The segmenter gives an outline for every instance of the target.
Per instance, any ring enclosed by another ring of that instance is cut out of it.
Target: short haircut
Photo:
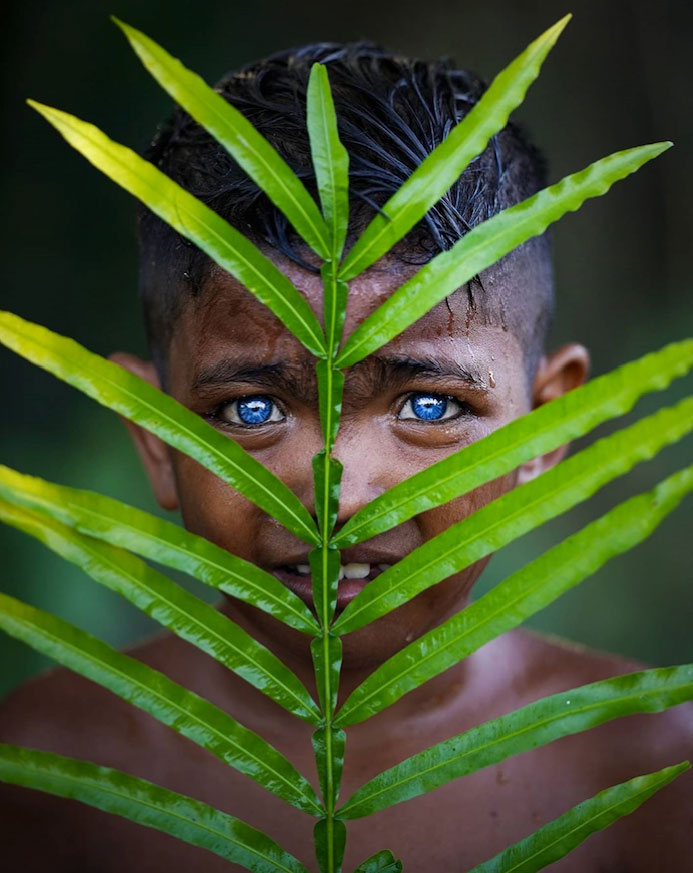
[[[372,43],[320,43],[278,53],[223,76],[215,89],[234,106],[272,143],[314,195],[316,191],[306,124],[306,89],[313,62],[326,64],[335,104],[340,136],[349,154],[350,208],[349,242],[479,99],[486,86],[476,75],[457,69],[447,60],[429,62],[395,55]],[[316,269],[307,248],[275,206],[215,139],[178,107],[159,129],[146,155],[158,167],[260,246],[278,251],[312,271]],[[535,193],[545,185],[545,161],[518,126],[510,122],[469,166],[452,187],[396,249],[396,257],[421,264],[450,247],[475,225]],[[547,235],[530,240],[484,274],[492,280],[467,285],[468,302],[478,316],[513,332],[522,346],[530,379],[542,352],[553,309],[553,283]],[[164,381],[168,347],[179,313],[188,296],[201,294],[212,267],[209,257],[142,206],[138,218],[141,259],[140,290],[151,354]]]

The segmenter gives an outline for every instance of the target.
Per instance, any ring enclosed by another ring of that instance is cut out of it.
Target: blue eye
[[[453,399],[442,395],[430,393],[416,393],[409,397],[401,411],[399,417],[403,419],[426,421],[438,421],[446,418],[450,418],[457,414],[461,408],[459,403]]]
[[[262,395],[252,395],[239,398],[221,407],[218,414],[221,418],[230,423],[251,426],[261,425],[270,422],[284,421],[284,416],[280,413],[276,405],[269,397]]]

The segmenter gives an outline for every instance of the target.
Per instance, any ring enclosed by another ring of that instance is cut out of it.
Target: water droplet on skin
[[[491,388],[495,388],[496,387],[496,383],[493,371],[489,370],[489,384]]]

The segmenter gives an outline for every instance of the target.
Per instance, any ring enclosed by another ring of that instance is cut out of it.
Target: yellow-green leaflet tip
[[[27,104],[51,123],[55,125],[56,121],[67,114],[56,108],[39,102],[29,98],[27,98]]]
[[[123,21],[114,15],[110,15],[110,20],[124,33],[127,38],[131,41],[134,36],[139,33],[135,28]]]
[[[548,43],[550,48],[554,45],[565,28],[573,16],[572,13],[568,13],[538,37],[534,44],[539,44]]]
[[[43,104],[30,98],[26,98],[26,102],[30,107],[39,112],[43,114],[43,110],[49,108]]]
[[[28,105],[36,111],[54,127],[65,138],[69,141],[69,137],[67,131],[74,129],[75,125],[86,125],[86,122],[81,122],[72,115],[66,112],[31,99],[27,99]]]
[[[642,150],[649,153],[651,159],[658,156],[669,149],[675,144],[671,141],[664,141],[642,146]]]
[[[556,22],[554,26],[548,30],[554,31],[556,38],[560,35],[572,18],[574,13],[569,12]]]

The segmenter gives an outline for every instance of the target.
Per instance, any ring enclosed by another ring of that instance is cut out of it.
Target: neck
[[[484,659],[472,656],[412,691],[375,718],[382,727],[385,721],[405,725],[436,715],[444,718],[446,710],[469,698],[479,696],[471,690],[479,685],[478,668]],[[313,696],[317,699],[314,672],[309,646],[310,638],[285,626],[269,616],[230,598],[226,598],[220,608],[224,614],[270,650],[301,680]],[[364,641],[372,647],[369,651],[357,650],[353,640],[345,637],[345,655],[340,678],[339,706],[376,668],[402,646],[395,646],[392,652],[382,652],[377,645],[378,632],[376,627]],[[246,723],[269,722],[287,727],[302,724],[259,692],[243,683],[248,692],[242,692],[238,684],[241,680],[227,674],[233,699],[233,708]],[[458,612],[461,607],[459,601],[449,613]],[[239,704],[243,704],[244,713],[238,712]]]

